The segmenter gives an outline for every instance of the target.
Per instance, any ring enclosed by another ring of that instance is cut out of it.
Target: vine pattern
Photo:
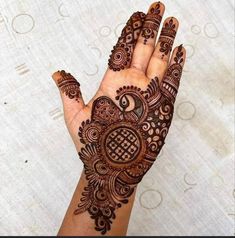
[[[176,25],[173,20],[173,18],[169,19],[171,20],[165,22],[163,27],[159,38],[160,46],[160,51],[162,54],[162,58],[167,55],[171,52],[174,41],[176,34]]]
[[[88,211],[95,224],[95,229],[105,235],[109,231],[116,216],[115,211],[124,204],[128,203],[128,200],[133,193],[137,185],[153,164],[163,145],[171,123],[174,108],[173,105],[178,88],[182,71],[183,55],[182,46],[180,46],[174,58],[173,64],[169,67],[163,80],[160,86],[158,78],[152,79],[145,91],[132,85],[122,87],[117,90],[115,99],[118,103],[118,105],[108,97],[104,96],[99,97],[93,102],[91,118],[83,122],[80,127],[78,133],[81,142],[83,146],[80,151],[79,155],[84,164],[85,174],[88,184],[84,189],[80,202],[74,212],[75,215],[83,212]]]

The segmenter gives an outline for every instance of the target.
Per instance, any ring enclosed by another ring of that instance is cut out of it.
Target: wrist
[[[77,208],[81,198],[83,197],[84,189],[87,186],[88,182],[85,175],[84,169],[82,172],[70,204],[58,234],[59,236],[68,235],[74,236],[81,235],[100,235],[100,232],[95,230],[95,221],[91,217],[91,216],[87,210],[82,213],[75,215],[74,212]],[[128,199],[128,203],[123,205],[122,207],[115,210],[115,218],[112,222],[112,230],[107,232],[108,235],[124,235],[126,234],[130,216],[134,201],[135,197],[135,193],[136,189],[135,189],[132,195]]]

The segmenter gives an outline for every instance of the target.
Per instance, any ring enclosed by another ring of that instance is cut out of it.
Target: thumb
[[[60,91],[60,93],[63,105],[64,110],[64,114],[66,122],[68,123],[74,119],[74,118],[85,106],[80,89],[80,85],[76,79],[69,73],[66,73],[63,69],[62,71],[58,71],[53,74],[52,77]]]

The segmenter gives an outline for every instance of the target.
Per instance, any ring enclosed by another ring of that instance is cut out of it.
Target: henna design
[[[110,98],[103,96],[98,98],[93,102],[91,119],[83,122],[79,130],[80,141],[84,146],[79,153],[79,155],[84,164],[85,173],[88,184],[84,189],[78,208],[74,211],[74,215],[87,211],[95,222],[95,229],[103,234],[111,229],[111,225],[115,217],[115,210],[128,202],[129,197],[132,195],[137,185],[154,162],[162,147],[173,117],[173,107],[172,98],[175,94],[179,85],[179,80],[181,75],[183,58],[182,46],[180,46],[174,59],[174,63],[168,70],[163,85],[163,95],[157,78],[152,79],[146,90],[144,91],[134,86],[124,86],[117,90],[116,100],[120,103],[118,107]]]
[[[60,73],[61,77],[57,82],[59,88],[61,89],[62,93],[66,93],[64,94],[70,98],[70,99],[74,99],[78,102],[79,102],[79,98],[81,98],[80,84],[79,84],[73,76],[69,73],[66,73],[63,69]]]
[[[172,18],[168,21],[170,22],[165,22],[164,26],[163,27],[159,38],[160,46],[160,52],[162,52],[162,58],[167,55],[171,52],[175,36],[176,36],[176,25],[174,23]]]
[[[151,8],[146,16],[141,35],[142,36],[144,37],[144,44],[147,44],[148,39],[153,38],[154,38],[159,28],[161,21],[162,17],[160,14],[161,12],[160,7],[160,3],[157,3],[156,5]]]
[[[122,31],[121,35],[118,40],[117,44],[113,48],[112,53],[111,53],[108,65],[109,65],[109,68],[115,71],[119,71],[129,67],[131,62],[133,52],[139,35],[145,18],[145,14],[141,12],[135,12],[131,17]]]
[[[163,79],[162,84],[162,93],[164,94],[173,102],[175,101],[176,93],[177,95],[179,85],[179,81],[181,77],[182,73],[182,68],[181,64],[183,63],[183,53],[182,49],[183,49],[182,45],[180,45],[177,50],[176,55],[174,58],[174,63],[169,67],[168,68],[166,73]]]
[[[87,120],[88,121],[83,121],[80,128],[79,127],[79,132],[78,134],[80,138],[80,141],[84,144],[95,142],[97,142],[99,134],[101,133],[101,126],[99,126],[94,123]]]

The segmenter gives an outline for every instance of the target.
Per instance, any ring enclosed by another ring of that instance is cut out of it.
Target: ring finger
[[[150,60],[147,71],[147,77],[150,79],[157,77],[159,78],[159,81],[161,81],[167,68],[174,41],[178,28],[179,24],[177,19],[173,17],[169,17],[164,21],[162,30],[155,49]]]

